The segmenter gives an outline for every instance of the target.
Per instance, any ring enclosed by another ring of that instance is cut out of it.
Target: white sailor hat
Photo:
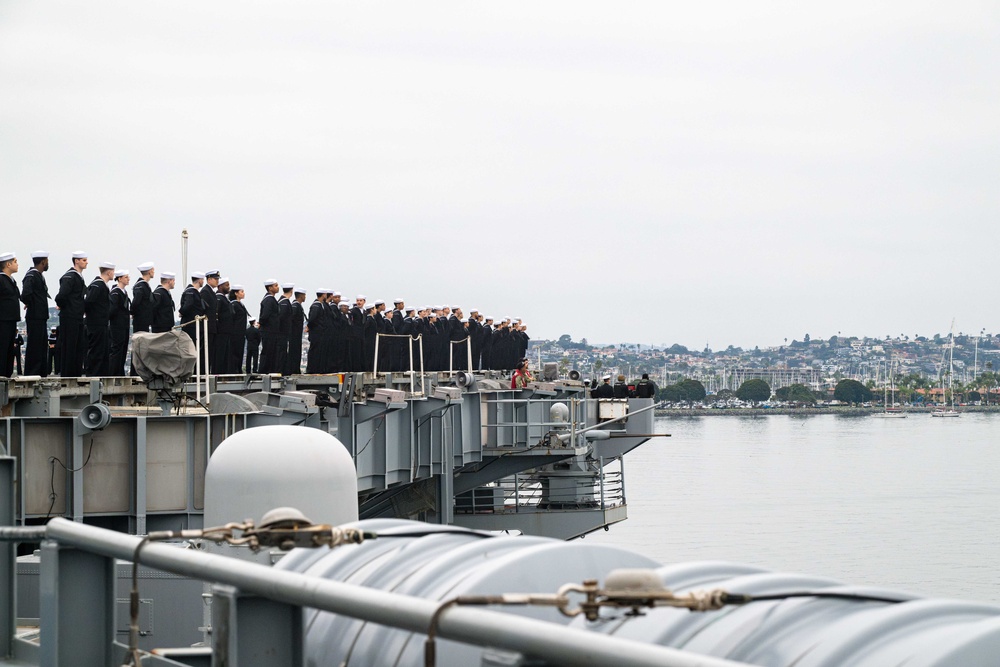
[[[221,277],[219,281],[219,284],[225,284],[230,282],[230,279],[227,277]]]
[[[470,313],[479,313],[478,309],[476,308],[474,308],[470,310]]]
[[[291,290],[294,288],[295,284],[291,282],[281,283],[281,289],[287,291],[287,290]]]
[[[104,270],[116,270],[116,265],[112,263],[108,262],[103,262],[99,264],[99,269],[103,271]]]
[[[345,307],[349,308],[353,306],[352,305],[351,302],[347,301],[342,301],[338,303],[339,308],[340,307]]]
[[[0,261],[7,261],[15,259],[15,253],[11,252],[8,252],[0,254]]]
[[[610,380],[612,376],[610,375],[604,375],[602,378],[602,380]]]
[[[334,291],[329,293],[333,296],[339,297],[343,295],[338,291]]]
[[[137,270],[141,272],[145,272],[150,270],[154,268],[153,262],[146,262],[137,266]]]
[[[120,270],[116,270],[113,277],[117,278],[129,275],[129,271],[127,269],[124,269]]]
[[[216,269],[212,269],[205,272],[206,279],[208,277],[216,277],[216,278],[220,277],[220,270]]]
[[[366,301],[367,299],[368,298],[364,295],[359,295],[355,297],[357,298],[354,300],[359,301]]]
[[[166,280],[175,279],[176,275],[172,272],[161,272],[161,279]]]
[[[307,293],[305,288],[301,287],[298,287],[294,289],[294,293],[299,294],[305,294]]]
[[[276,279],[270,278],[272,279],[266,279],[263,283],[265,287],[271,286],[279,284],[278,283]]]
[[[319,294],[327,294],[331,293],[329,289],[325,288],[317,288],[316,293]]]
[[[410,312],[416,312],[416,310],[415,308],[411,306],[412,307],[407,307],[405,308],[405,312],[409,313]]]
[[[238,291],[242,291],[245,289],[243,285],[237,284],[231,286],[231,291],[235,292]]]
[[[399,303],[403,303],[405,299],[397,298],[393,300],[394,305],[395,304]]]
[[[72,259],[87,259],[89,254],[84,251],[76,251],[72,253]]]
[[[47,251],[38,250],[31,253],[31,259],[43,259],[48,258],[49,254]]]
[[[364,311],[373,310],[375,307],[374,303],[369,304],[367,302],[364,307]]]
[[[377,306],[380,305],[384,305],[385,302],[383,301],[384,300],[378,299],[373,302],[373,305]]]
[[[493,321],[495,319],[491,316],[485,316],[485,320],[489,321]]]
[[[197,272],[193,272],[191,276],[192,279],[203,279],[207,276],[206,275],[205,273]]]

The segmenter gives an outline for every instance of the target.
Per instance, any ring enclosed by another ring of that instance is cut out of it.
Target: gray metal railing
[[[590,461],[591,470],[576,472],[569,476],[565,473],[553,474],[542,473],[518,474],[502,479],[493,484],[480,487],[457,497],[457,511],[468,513],[514,513],[544,509],[593,509],[605,510],[624,505],[625,501],[624,467],[620,456],[610,461]],[[565,481],[573,479],[578,480],[577,489],[558,489],[551,486],[553,480]],[[618,470],[605,470],[605,464],[618,463]]]
[[[213,636],[213,651],[229,656],[228,666],[249,665],[236,656],[254,654],[254,667],[302,667],[301,652],[288,648],[303,644],[303,624],[289,621],[307,607],[419,633],[426,633],[436,613],[439,637],[476,645],[509,650],[540,658],[553,665],[609,664],[640,667],[746,667],[745,664],[611,636],[501,612],[458,606],[439,613],[440,602],[381,591],[273,568],[220,555],[149,542],[142,550],[138,562],[159,570],[213,583],[214,606],[221,610]],[[42,584],[40,664],[55,667],[84,664],[111,666],[120,655],[121,646],[114,643],[115,584],[113,575],[114,559],[131,560],[142,538],[55,518],[47,525],[42,550]],[[3,609],[13,611],[13,558],[0,561]],[[4,612],[0,658],[13,654],[14,617]],[[0,541],[18,541],[20,533],[38,529],[12,529],[0,534]],[[13,551],[13,543],[2,546],[5,553]]]

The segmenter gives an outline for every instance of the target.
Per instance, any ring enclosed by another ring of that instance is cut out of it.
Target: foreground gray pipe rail
[[[242,591],[289,604],[314,608],[419,633],[426,633],[438,603],[431,601],[285,571],[221,556],[154,543],[150,543],[142,549],[139,560],[144,565],[207,582],[228,584]],[[553,664],[566,666],[615,664],[639,667],[747,667],[746,664],[608,636],[555,624],[477,608],[454,607],[444,612],[438,625],[438,637],[475,645],[499,648],[545,659]],[[46,537],[61,544],[108,557],[131,561],[140,538],[57,518],[46,524]]]

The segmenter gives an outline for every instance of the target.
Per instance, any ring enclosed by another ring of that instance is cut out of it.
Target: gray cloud
[[[41,245],[53,252],[55,275],[75,247],[131,266],[152,257],[162,269],[179,269],[179,229],[191,230],[191,268],[218,267],[251,287],[271,275],[306,285],[419,302],[449,301],[528,319],[534,336],[583,335],[592,340],[762,345],[805,334],[930,332],[944,330],[953,315],[965,330],[998,329],[986,292],[1000,204],[995,183],[1000,172],[997,9],[986,3],[842,3],[823,8],[801,3],[678,5],[659,3],[417,4],[407,3],[50,3],[6,4],[0,25],[0,245],[24,254]]]

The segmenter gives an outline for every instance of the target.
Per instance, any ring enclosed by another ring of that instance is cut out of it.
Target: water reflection
[[[939,420],[916,414],[903,421],[838,415],[800,416],[658,418],[656,430],[673,437],[652,441],[627,457],[626,465],[630,519],[610,530],[587,538],[631,547],[663,562],[715,559],[740,561],[771,568],[833,576],[853,583],[881,585],[937,596],[1000,601],[1000,585],[995,568],[995,556],[1000,548],[1000,527],[993,518],[1000,501],[996,470],[1000,470],[1000,451],[991,437],[1000,415],[970,413],[957,420]]]

